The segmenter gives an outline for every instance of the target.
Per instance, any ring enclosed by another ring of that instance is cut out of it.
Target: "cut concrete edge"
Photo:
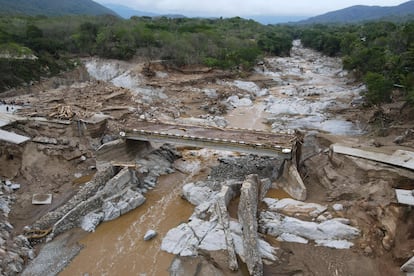
[[[22,121],[26,119],[26,118],[21,116],[5,112],[0,112],[0,127],[2,127],[13,123],[17,121]]]
[[[379,162],[409,169],[414,170],[414,152],[402,150],[398,150],[391,154],[377,152],[355,148],[343,145],[338,144],[334,144],[330,147],[334,153],[337,153],[357,157],[362,158]]]
[[[11,132],[10,132],[0,129],[0,140],[15,144],[20,144],[30,140],[32,138],[24,136]]]
[[[35,205],[48,205],[52,203],[52,194],[33,194],[32,200],[32,204]]]

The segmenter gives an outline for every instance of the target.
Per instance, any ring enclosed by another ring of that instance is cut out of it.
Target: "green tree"
[[[79,30],[72,36],[76,43],[79,49],[79,52],[84,53],[93,54],[95,46],[97,34],[98,34],[98,25],[91,22],[84,22],[86,23],[82,23],[79,27]]]
[[[371,104],[378,104],[386,102],[389,102],[391,98],[390,98],[393,86],[392,82],[379,73],[368,72],[365,76],[364,80],[367,86],[368,91],[366,95],[367,101]]]

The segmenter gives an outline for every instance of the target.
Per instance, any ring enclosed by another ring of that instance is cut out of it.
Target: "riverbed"
[[[347,107],[362,89],[360,85],[349,82],[346,73],[342,71],[340,59],[324,57],[313,51],[304,48],[295,40],[291,57],[268,58],[261,67],[256,68],[255,78],[272,78],[274,85],[262,89],[249,79],[221,83],[222,85],[235,86],[255,96],[250,102],[246,100],[225,115],[228,126],[272,131],[286,131],[290,129],[317,130],[339,134],[358,134],[362,132],[357,122],[349,122],[332,111]],[[174,256],[160,250],[161,240],[170,229],[187,220],[193,211],[193,206],[181,198],[181,189],[184,184],[206,176],[207,164],[213,162],[217,156],[213,154],[210,161],[205,163],[203,172],[186,174],[178,172],[160,178],[155,189],[147,193],[145,205],[113,221],[104,223],[97,228],[95,232],[88,235],[79,241],[85,247],[66,269],[60,275],[124,275],[166,275]],[[157,231],[157,237],[150,241],[143,241],[144,232],[151,229]],[[124,85],[119,78],[115,84]],[[281,195],[278,191],[272,191],[273,195]],[[205,162],[205,159],[197,162]]]

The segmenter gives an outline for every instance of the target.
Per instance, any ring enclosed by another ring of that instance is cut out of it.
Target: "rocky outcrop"
[[[318,245],[336,248],[340,248],[344,249],[353,246],[353,243],[349,241],[359,236],[360,232],[358,229],[349,225],[349,220],[341,218],[337,218],[324,221],[320,223],[307,221],[283,215],[275,212],[265,211],[260,214],[260,219],[259,223],[260,232],[277,237],[282,241],[296,242],[303,243],[307,243],[306,240],[312,240]]]
[[[97,172],[93,180],[85,184],[79,192],[70,200],[64,205],[60,207],[55,210],[48,213],[36,222],[33,226],[33,228],[38,229],[46,229],[51,227],[63,217],[76,207],[83,202],[87,201],[95,195],[100,188],[104,185],[114,176],[115,172],[113,167],[106,167],[106,169],[101,171]],[[62,230],[54,229],[59,232]],[[72,222],[72,228],[74,225]]]
[[[259,197],[259,191],[265,194],[270,186],[270,180],[260,181],[257,175],[253,175],[248,177],[244,183],[248,183],[246,187],[250,185],[254,191],[242,196],[241,201],[249,201],[249,206],[241,205],[242,215],[247,217],[243,220],[237,221],[229,216],[227,207],[232,199],[239,195],[242,190],[242,183],[236,180],[229,180],[221,184],[215,181],[199,182],[186,184],[183,188],[183,196],[190,202],[197,206],[188,223],[184,223],[175,228],[171,229],[164,238],[160,249],[183,257],[190,256],[198,256],[200,252],[209,251],[224,251],[227,256],[227,260],[228,268],[233,271],[238,269],[237,254],[244,263],[252,264],[251,267],[257,267],[256,263],[262,264],[262,257],[275,262],[275,248],[257,236],[257,209]],[[250,224],[254,224],[253,220],[255,220],[256,227],[245,234],[245,229],[249,228]],[[258,271],[256,268],[252,269],[260,274],[260,266]],[[255,258],[250,257],[253,249]],[[256,196],[247,196],[252,194]]]
[[[34,229],[46,229],[52,227],[50,238],[74,227],[80,226],[87,231],[94,231],[97,225],[102,221],[106,221],[114,219],[136,208],[145,202],[145,197],[142,195],[154,187],[158,176],[173,172],[172,163],[179,155],[174,149],[168,146],[164,146],[153,151],[144,158],[136,160],[136,167],[125,167],[117,172],[116,168],[109,165],[108,163],[97,172],[93,180],[85,184],[78,194],[75,196],[63,206],[54,211],[50,212],[33,225]]]

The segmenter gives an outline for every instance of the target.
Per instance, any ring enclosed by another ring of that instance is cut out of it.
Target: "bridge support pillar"
[[[303,134],[297,131],[296,133],[296,141],[292,153],[292,160],[285,160],[283,167],[283,172],[277,183],[278,188],[281,188],[289,194],[293,199],[304,201],[307,197],[307,190],[298,169],[301,155],[301,146],[303,142]]]

